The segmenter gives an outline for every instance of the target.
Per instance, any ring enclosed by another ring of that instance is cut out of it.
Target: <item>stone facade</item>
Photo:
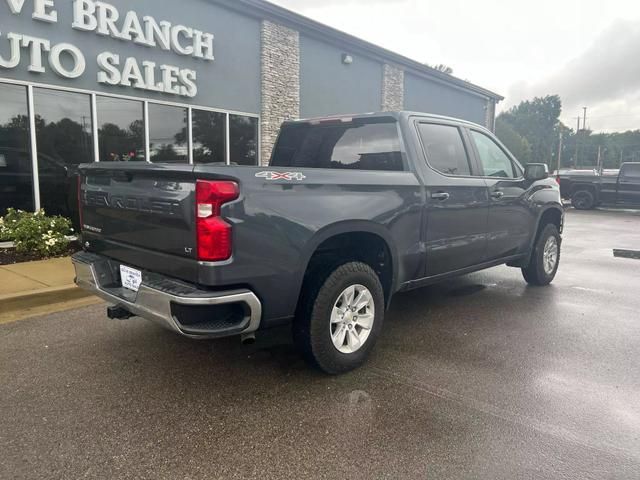
[[[404,109],[404,71],[397,67],[388,64],[384,64],[383,69],[383,77],[381,107],[381,111],[399,111]]]
[[[262,100],[261,113],[261,165],[267,165],[282,122],[288,119],[300,118],[300,45],[299,32],[269,21],[265,20],[262,22],[261,39],[261,91]]]

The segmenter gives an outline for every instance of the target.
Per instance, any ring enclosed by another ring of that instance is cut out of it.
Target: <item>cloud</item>
[[[507,99],[498,107],[502,109],[534,96],[558,94],[563,98],[563,121],[575,127],[575,118],[586,104],[589,108],[590,126],[597,131],[640,128],[640,63],[636,59],[636,51],[640,51],[640,0],[538,0],[534,3],[493,0],[470,2],[466,0],[291,0],[270,0],[285,7],[418,61],[433,64],[443,63],[452,67],[455,75],[504,95]]]
[[[632,117],[639,112],[633,105],[640,95],[640,62],[636,61],[640,43],[640,22],[634,21],[618,20],[601,32],[587,49],[560,69],[538,82],[533,83],[517,82],[510,89],[506,105],[510,106],[530,97],[551,94],[559,94],[563,101],[563,110],[566,115],[577,115],[583,106],[588,106],[592,113],[591,118],[595,121],[590,125],[598,125],[606,123],[629,124]],[[623,122],[615,121],[615,117],[628,117]]]

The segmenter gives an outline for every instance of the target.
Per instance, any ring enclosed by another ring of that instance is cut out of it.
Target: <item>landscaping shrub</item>
[[[36,254],[43,257],[49,257],[63,254],[68,250],[70,241],[66,238],[73,233],[72,225],[69,219],[59,216],[47,216],[44,210],[34,213],[10,209],[0,222],[0,237],[14,242],[16,252],[23,254]]]
[[[0,241],[12,241],[14,233],[12,232],[20,219],[26,212],[9,208],[5,216],[0,218]]]

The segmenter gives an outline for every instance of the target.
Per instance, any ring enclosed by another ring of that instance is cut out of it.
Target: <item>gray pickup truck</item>
[[[595,171],[575,171],[558,174],[557,180],[560,185],[562,198],[570,200],[575,209],[589,210],[601,205],[607,206],[630,207],[640,208],[640,163],[623,163],[619,171],[605,171],[601,172]]]
[[[335,117],[287,122],[283,125],[268,167],[123,163],[97,163],[80,166],[79,195],[84,250],[74,256],[77,284],[112,303],[107,312],[110,318],[147,317],[184,336],[199,339],[237,335],[250,342],[259,330],[291,323],[296,343],[310,363],[333,375],[362,365],[381,332],[385,311],[395,293],[425,286],[444,279],[503,264],[521,268],[527,283],[546,286],[553,280],[559,265],[563,212],[558,185],[544,164],[530,164],[524,169],[491,132],[477,125],[458,120],[418,113],[398,112]]]

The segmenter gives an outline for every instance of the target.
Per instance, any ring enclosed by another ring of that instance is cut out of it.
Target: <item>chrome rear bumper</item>
[[[116,267],[119,262],[95,254],[80,252],[72,257],[76,275],[75,281],[78,287],[89,291],[108,302],[124,309],[134,315],[151,320],[184,336],[201,339],[214,338],[252,333],[259,329],[262,311],[261,302],[254,293],[248,290],[236,290],[221,292],[213,292],[199,289],[192,285],[150,273],[143,273],[143,281],[137,293],[121,287]],[[236,312],[241,312],[230,320],[220,320],[213,318],[198,325],[179,320],[175,311],[189,312],[189,307],[203,308],[206,319],[208,306],[214,315],[217,306],[237,306]]]

